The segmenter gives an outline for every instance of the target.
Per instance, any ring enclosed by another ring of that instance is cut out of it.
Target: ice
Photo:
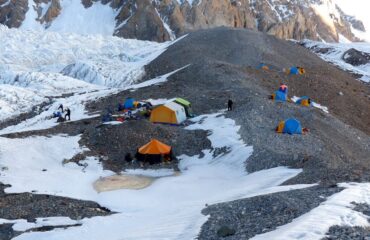
[[[79,94],[85,92],[101,91],[106,94],[110,93],[107,88],[127,89],[128,86],[133,85],[137,88],[165,81],[167,75],[147,83],[135,84],[145,73],[144,66],[161,54],[172,42],[162,43],[134,40],[129,40],[113,37],[98,35],[83,35],[51,32],[29,31],[8,28],[0,24],[0,83],[4,85],[0,89],[0,95],[3,99],[0,103],[0,121],[16,116],[21,113],[29,112],[32,108],[42,103],[48,102],[65,94]],[[84,108],[80,104],[84,97],[73,97],[77,102],[76,108],[72,111],[78,116],[84,112]],[[97,93],[85,95],[85,99],[92,99],[92,95],[103,95]],[[72,97],[66,100],[67,104],[74,105]],[[46,113],[42,113],[37,119],[46,118]],[[49,117],[52,112],[47,113]],[[49,124],[49,127],[56,124]]]

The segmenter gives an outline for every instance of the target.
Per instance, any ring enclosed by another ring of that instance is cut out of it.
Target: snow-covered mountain
[[[347,15],[339,7],[334,0],[270,0],[264,1],[248,0],[123,0],[40,0],[0,0],[0,23],[12,27],[26,29],[45,29],[53,31],[63,31],[79,33],[97,33],[107,35],[113,35],[126,38],[135,38],[145,40],[152,40],[161,42],[173,39],[190,31],[221,26],[256,29],[286,39],[302,39],[321,40],[329,42],[337,42],[344,37],[352,41],[360,39],[366,30],[364,24],[352,16]]]

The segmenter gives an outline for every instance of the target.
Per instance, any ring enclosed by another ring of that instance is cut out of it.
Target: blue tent
[[[292,67],[288,69],[286,73],[288,74],[295,75],[301,75],[305,74],[305,70],[301,67]]]
[[[284,92],[280,91],[276,91],[275,94],[275,101],[279,101],[284,102],[287,100],[287,96]]]
[[[263,63],[259,64],[260,65],[256,68],[258,69],[269,70],[270,68],[270,67]]]
[[[291,67],[290,70],[290,74],[299,75],[299,69],[296,67]]]
[[[295,119],[289,119],[285,121],[285,124],[283,129],[283,133],[292,134],[302,134],[302,129],[301,125],[299,121]]]
[[[301,105],[309,105],[309,99],[311,99],[307,96],[303,96],[295,102],[296,104]],[[301,103],[304,102],[304,104]]]
[[[134,108],[134,101],[136,101],[132,98],[127,98],[124,104],[124,109],[129,109]]]

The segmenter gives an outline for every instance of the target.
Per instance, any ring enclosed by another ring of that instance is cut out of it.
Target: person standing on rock
[[[233,109],[233,102],[230,98],[228,101],[228,111],[232,111]]]
[[[66,108],[65,112],[66,111],[65,119],[67,122],[67,117],[68,115],[68,120],[70,120],[70,118],[71,112],[69,108]]]

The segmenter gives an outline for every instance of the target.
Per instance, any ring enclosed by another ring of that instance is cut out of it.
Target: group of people
[[[55,118],[59,118],[58,119],[59,122],[61,118],[62,119],[64,120],[62,121],[66,121],[71,119],[71,110],[67,107],[68,108],[64,108],[63,104],[60,104],[57,110],[59,111],[53,113],[53,117]],[[65,115],[63,118],[63,113],[65,113]]]

